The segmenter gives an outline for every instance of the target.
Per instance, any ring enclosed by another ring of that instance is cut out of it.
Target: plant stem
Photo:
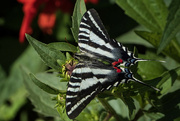
[[[108,121],[112,116],[109,112],[103,121]]]
[[[108,102],[104,99],[102,98],[98,98],[98,99],[105,108],[109,113],[110,116],[114,116],[114,118],[118,121],[123,120],[119,117],[121,116],[118,116],[118,115]],[[107,119],[103,121],[107,121],[111,118],[104,118]]]

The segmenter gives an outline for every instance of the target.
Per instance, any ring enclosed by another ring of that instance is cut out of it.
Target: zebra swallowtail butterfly
[[[125,47],[120,43],[118,43],[115,39],[111,39],[105,29],[100,19],[98,13],[93,9],[89,9],[83,16],[80,23],[78,39],[78,45],[81,52],[80,54],[76,54],[76,57],[79,61],[72,73],[68,86],[66,96],[66,112],[69,118],[73,119],[73,118],[77,117],[80,113],[90,102],[97,94],[105,90],[109,90],[112,86],[117,86],[121,83],[127,82],[131,80],[132,81],[137,82],[150,87],[156,90],[158,90],[157,88],[153,87],[142,82],[136,79],[128,68],[130,66],[134,64],[139,61],[145,61],[145,60],[134,57],[134,54]]]

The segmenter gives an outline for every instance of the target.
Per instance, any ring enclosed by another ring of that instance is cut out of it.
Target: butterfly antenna
[[[145,61],[154,61],[158,62],[165,63],[165,61],[161,60],[147,59],[144,59],[136,58],[136,62]]]
[[[145,83],[133,77],[132,80],[143,85],[151,88],[157,91],[161,91],[159,89]]]

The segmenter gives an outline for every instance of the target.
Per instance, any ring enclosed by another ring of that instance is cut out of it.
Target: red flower
[[[40,12],[38,20],[38,24],[40,28],[44,33],[48,34],[52,34],[52,30],[55,24],[56,17],[55,13],[57,10],[58,9],[62,10],[64,12],[71,13],[73,9],[74,4],[70,1],[72,0],[16,0],[19,2],[23,4],[23,8],[24,16],[20,30],[19,35],[19,40],[22,44],[24,42],[25,38],[25,33],[31,34],[32,32],[31,24],[34,18],[39,10],[40,6],[44,7],[43,8]],[[98,0],[85,0],[86,3],[90,2],[94,4],[97,4],[98,2]]]
[[[86,4],[87,3],[90,3],[97,4],[99,0],[84,0]]]
[[[52,28],[54,27],[56,18],[55,13],[57,9],[61,9],[64,12],[71,12],[73,8],[73,3],[69,0],[18,0],[18,2],[23,3],[23,8],[24,16],[23,20],[19,34],[19,40],[22,44],[24,42],[25,38],[25,33],[31,34],[32,33],[31,24],[38,11],[40,7],[40,6],[44,5],[44,9],[43,9],[42,13],[39,14],[38,22],[39,26],[42,30],[44,32],[48,34],[52,34]]]
[[[55,23],[56,17],[55,13],[48,13],[50,14],[46,13],[41,13],[40,15],[39,13],[38,24],[40,28],[43,32],[48,34],[52,34],[52,28],[54,27]]]

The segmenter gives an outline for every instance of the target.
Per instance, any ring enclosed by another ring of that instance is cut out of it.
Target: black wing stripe
[[[68,86],[66,96],[66,112],[68,116],[72,119],[79,115],[79,114],[90,102],[98,93],[102,91],[111,89],[112,87],[117,86],[122,83],[129,82],[127,81],[132,80],[140,83],[146,85],[142,82],[141,82],[134,78],[132,73],[127,67],[133,64],[138,60],[135,58],[133,53],[132,53],[125,47],[120,43],[113,39],[110,39],[97,13],[94,9],[90,9],[90,10],[86,12],[82,18],[80,25],[78,39],[78,43],[81,53],[76,55],[76,57],[79,61],[72,73]],[[123,61],[122,65],[126,68],[120,67],[122,71],[119,73],[116,72],[117,70],[113,68],[111,63],[119,60],[117,59],[122,59]],[[104,64],[103,61],[109,62],[108,64]]]
[[[90,35],[93,31],[93,35],[94,34],[100,38],[102,40],[104,40],[102,41],[106,43],[109,42],[105,39],[107,39],[107,37],[103,35],[105,35],[102,30],[102,32],[96,30],[98,29],[96,27],[90,19],[86,20],[88,21],[83,20],[81,21],[79,29],[79,35],[83,34],[81,33],[85,31],[87,34],[88,32],[89,37]],[[86,25],[90,25],[91,26],[86,26]],[[91,37],[93,36],[92,34]]]
[[[88,44],[79,43],[80,47],[81,46],[80,50],[83,52],[85,52],[89,53],[93,56],[105,59],[106,60],[113,61],[114,60],[114,56],[109,52],[101,49],[99,48],[96,49],[96,48],[86,45]]]
[[[109,36],[106,31],[105,28],[102,23],[98,15],[94,9],[92,9],[87,12],[86,12],[82,18],[79,29],[79,33],[78,38],[79,42],[78,42],[80,50],[85,53],[89,54],[89,56],[95,57],[99,57],[104,59],[110,61],[114,60],[115,56],[112,54],[112,50],[115,48],[109,43],[110,41]]]
[[[87,44],[90,46],[95,48],[99,48],[105,51],[110,52],[112,49],[109,48],[105,45],[100,46],[99,44],[92,42]],[[81,40],[79,42],[84,44],[88,43],[86,41],[81,41]]]
[[[76,77],[81,77],[77,75],[71,75],[71,83],[72,83],[76,84],[81,82],[81,80]]]
[[[101,33],[105,38],[106,41],[107,39],[108,41],[109,37],[108,33],[107,33],[105,28],[102,23],[102,22],[99,17],[99,16],[95,10],[93,9],[92,9],[87,12],[89,16],[87,17],[91,18],[87,20],[91,20],[91,21],[96,28],[97,31],[98,29],[100,33],[101,31]]]
[[[112,70],[105,69],[105,67],[102,68],[104,69],[100,69],[96,67],[93,67],[96,65],[90,64],[92,63],[88,64],[87,63],[83,65],[83,64],[81,61],[80,64],[78,64],[73,72],[72,77],[69,82],[69,85],[67,90],[66,99],[66,109],[67,115],[71,118],[73,118],[77,116],[85,107],[95,96],[100,91],[102,87],[102,82],[103,84],[106,79],[107,81],[106,75],[110,73]],[[78,80],[81,79],[81,81],[78,85],[78,82],[77,81],[73,82],[75,81],[73,80]],[[80,83],[80,88],[79,86]],[[75,76],[77,77],[74,77]],[[76,87],[73,87],[74,86]]]
[[[66,109],[67,115],[71,118],[73,118],[77,116],[85,107],[95,96],[99,91],[101,87],[100,81],[99,83],[96,78],[97,77],[92,77],[88,79],[82,79],[81,86],[82,86],[81,88],[78,92],[74,93],[70,92],[67,91],[67,95],[69,95],[69,98],[66,98]],[[84,87],[86,88],[82,87],[85,86],[84,84],[88,84],[86,85],[92,84],[89,86]],[[73,98],[73,95],[71,96],[70,94],[73,94],[76,96]],[[86,78],[83,76],[82,74],[82,78]],[[92,81],[94,83],[91,83]],[[77,98],[76,95],[77,95],[78,95]],[[88,83],[89,81],[90,83]]]
[[[79,40],[80,40],[85,37],[85,39],[88,39],[85,41],[90,42],[91,42],[91,41],[98,44],[102,46],[103,45],[104,45],[110,41],[105,41],[105,40],[104,36],[100,36],[102,35],[98,33],[99,32],[94,30],[93,32],[93,29],[88,27],[84,25],[84,22],[83,25],[80,23],[79,34]],[[114,48],[110,45],[109,44],[108,48],[112,49]]]
[[[105,46],[107,48],[111,49],[112,51],[113,47],[108,43],[105,43],[103,39],[102,39],[97,35],[92,32],[90,33],[86,33],[89,31],[85,29],[83,30],[85,31],[80,31],[79,36],[79,43],[83,43],[81,42],[85,41],[83,42],[89,45],[91,45],[91,43],[93,43],[99,45],[98,47]],[[80,47],[81,49],[81,46]]]
[[[78,115],[79,115],[80,112],[85,108],[87,104],[89,104],[91,100],[95,97],[98,92],[98,88],[93,91],[90,91],[92,92],[88,95],[87,95],[79,100],[80,101],[75,102],[75,104],[68,103],[68,105],[66,105],[66,107],[67,115],[72,119],[76,117]]]
[[[78,28],[85,28],[90,29],[90,27],[87,23],[87,21],[83,20],[82,20],[80,24],[80,27]]]

